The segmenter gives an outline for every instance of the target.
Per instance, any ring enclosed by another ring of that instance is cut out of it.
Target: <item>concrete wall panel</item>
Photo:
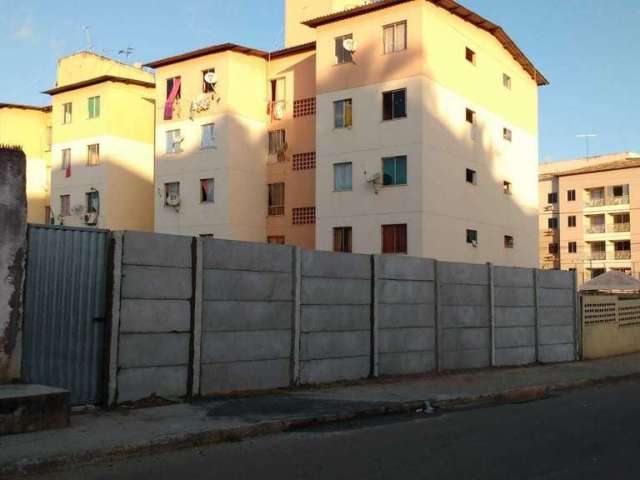
[[[431,282],[396,280],[378,280],[380,283],[380,295],[379,302],[387,304],[433,304],[435,295],[433,283]]]
[[[312,305],[322,304],[335,305],[369,305],[371,301],[371,284],[369,280],[334,278],[329,280],[321,278],[309,278],[303,277],[301,295],[303,304]]]
[[[487,352],[490,342],[488,328],[462,328],[460,329],[444,329],[442,336],[442,348],[444,352],[454,352],[470,350],[483,349]]]
[[[488,275],[488,269],[486,265],[458,263],[444,262],[438,263],[438,273],[441,284],[476,285],[488,285],[489,280]]]
[[[192,294],[192,284],[191,271],[187,269],[177,268],[151,267],[124,265],[123,268],[122,291],[122,297],[131,299],[182,300],[190,299]]]
[[[485,306],[475,306],[441,307],[440,317],[440,321],[443,328],[453,328],[457,327],[461,328],[470,327],[488,327],[490,323],[490,318],[489,305]]]
[[[288,246],[273,245],[256,243],[205,239],[203,243],[203,265],[205,269],[232,270],[241,270],[265,272],[291,272],[293,257],[293,248]]]
[[[191,237],[167,235],[151,233],[135,232],[125,232],[123,246],[123,264],[143,266],[152,266],[186,268],[191,268],[192,260]]]
[[[158,334],[127,334],[121,335],[120,341],[119,358],[119,366],[122,368],[139,368],[155,366],[164,366],[187,365],[189,362],[189,347],[190,335],[187,333],[174,334],[170,333]]]
[[[369,305],[303,305],[301,308],[301,332],[338,331],[369,331],[371,322]]]
[[[487,348],[482,348],[480,349],[450,352],[445,352],[442,357],[442,363],[441,368],[446,371],[451,370],[487,368],[490,363],[489,353]]]
[[[523,326],[535,326],[535,309],[530,307],[497,307],[495,310],[495,323],[496,327]]]
[[[380,329],[390,328],[413,327],[433,327],[435,324],[435,309],[434,305],[388,305],[382,304],[378,306],[378,324]]]
[[[535,347],[529,347],[503,348],[496,350],[495,359],[496,357],[496,366],[500,367],[505,366],[521,366],[536,363],[536,358]]]
[[[574,303],[575,292],[573,290],[565,289],[540,289],[539,305],[543,307],[547,306],[560,307],[571,307]]]
[[[535,328],[531,327],[510,327],[508,328],[497,328],[495,331],[495,336],[496,348],[514,347],[535,346]]]
[[[203,314],[202,325],[203,331],[245,331],[268,330],[281,330],[290,329],[292,324],[292,303],[288,301],[267,302],[259,301],[245,302],[223,301],[204,301],[203,306]]]
[[[135,333],[188,332],[190,329],[191,315],[191,306],[189,301],[185,300],[148,300],[126,299],[121,302],[120,323],[120,329],[121,333]]]
[[[570,272],[555,270],[540,270],[538,278],[540,288],[559,289],[566,289],[573,287],[574,272]]]
[[[291,346],[291,333],[288,329],[280,331],[204,332],[202,343],[202,363],[237,362],[259,360],[288,359],[290,354]]]
[[[368,377],[370,370],[370,360],[368,356],[366,357],[357,357],[337,359],[326,359],[306,361],[301,364],[301,382],[304,384],[312,384],[359,379]]]
[[[535,306],[535,293],[533,289],[528,287],[521,288],[501,287],[495,287],[495,305],[498,307],[520,307]]]
[[[306,333],[301,336],[301,352],[302,358],[306,361],[311,360],[331,358],[339,358],[361,356],[369,356],[370,352],[370,331],[354,331],[350,332],[328,332]]]
[[[540,361],[544,363],[560,363],[574,361],[575,359],[575,355],[574,346],[569,344],[562,344],[560,345],[542,345],[540,348]]]
[[[201,374],[201,392],[202,396],[226,393],[280,388],[288,386],[290,382],[290,363],[288,359],[265,360],[230,363],[203,364]]]
[[[410,257],[386,255],[377,256],[379,269],[377,273],[377,278],[401,280],[430,281],[434,281],[434,261],[430,259],[414,258]]]
[[[292,278],[289,273],[257,272],[222,270],[204,270],[204,289],[203,296],[204,300],[239,301],[284,301],[291,300],[293,289]]]
[[[140,400],[151,396],[155,396],[172,399],[177,399],[186,395],[186,390],[188,371],[187,367],[171,366],[167,367],[156,367],[129,369],[123,369],[118,372],[118,401],[120,403]]]
[[[489,306],[489,286],[446,284],[440,286],[440,297],[441,305],[446,306]]]
[[[401,375],[427,373],[433,371],[435,367],[435,353],[432,351],[423,351],[419,352],[393,353],[381,354],[379,361],[379,375]]]
[[[397,329],[385,329],[380,331],[379,348],[379,353],[399,353],[408,352],[431,351],[435,350],[435,332],[433,328],[399,328]]]
[[[526,287],[533,288],[534,278],[532,269],[509,267],[500,267],[496,266],[494,269],[494,282],[496,287],[517,287],[522,288]]]
[[[302,251],[302,275],[307,277],[340,278],[346,278],[369,279],[371,276],[371,257],[366,255],[358,255],[317,251]]]

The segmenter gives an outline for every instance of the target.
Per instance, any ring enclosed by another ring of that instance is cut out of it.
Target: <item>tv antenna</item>
[[[89,51],[93,51],[93,44],[90,32],[91,26],[87,25],[83,25],[82,28],[84,30],[87,44],[87,50]]]
[[[133,47],[128,46],[128,47],[124,49],[120,49],[118,52],[118,55],[124,55],[127,60],[128,60],[129,56],[133,54],[134,50]]]
[[[576,138],[583,138],[585,141],[585,157],[588,161],[589,157],[590,149],[590,139],[598,136],[597,134],[589,133],[587,134],[580,134],[576,135]]]

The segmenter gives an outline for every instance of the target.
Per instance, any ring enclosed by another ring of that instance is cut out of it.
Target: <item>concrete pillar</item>
[[[23,292],[25,273],[25,261],[27,241],[26,156],[20,149],[0,146],[0,383],[6,383],[20,378],[22,317],[23,313]]]
[[[540,302],[539,279],[539,269],[532,269],[533,277],[534,299],[535,325],[535,358],[537,363],[540,363],[540,310],[539,306]]]
[[[189,397],[200,397],[201,362],[202,330],[203,300],[203,239],[200,237],[194,237],[193,244],[192,283],[193,287],[192,304],[190,365],[188,392]]]
[[[381,282],[377,279],[380,272],[380,257],[372,254],[371,259],[371,343],[371,377],[379,377],[379,314],[378,303],[380,296]]]
[[[435,317],[435,368],[436,372],[442,371],[443,360],[442,343],[443,331],[441,317],[440,277],[439,272],[439,262],[434,259],[434,279]]]
[[[575,360],[582,360],[582,316],[581,303],[580,296],[578,290],[578,273],[579,272],[575,271],[573,280],[574,294],[574,317],[575,327],[574,331],[575,349]]]
[[[108,393],[108,406],[115,406],[117,399],[117,384],[119,345],[121,298],[122,265],[124,232],[113,232],[112,263],[112,282],[110,296],[111,309],[108,313],[109,323],[109,348]]]
[[[489,314],[490,336],[490,366],[493,367],[496,365],[496,344],[495,331],[496,327],[495,322],[495,295],[494,272],[494,268],[492,263],[488,263],[487,266],[488,270],[489,292]]]
[[[292,334],[292,339],[291,372],[292,370],[291,380],[293,385],[300,385],[300,353],[301,331],[301,298],[302,276],[302,250],[298,247],[294,247],[293,256],[292,274],[293,278],[293,283]]]

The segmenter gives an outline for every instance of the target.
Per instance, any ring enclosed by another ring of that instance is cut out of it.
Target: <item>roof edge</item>
[[[52,108],[51,106],[40,106],[20,104],[6,103],[0,103],[0,108],[9,108],[25,110],[32,110],[44,112],[50,112]]]
[[[123,77],[108,75],[104,75],[95,78],[75,83],[53,88],[42,92],[44,94],[53,95],[86,87],[106,82],[113,82],[136,85],[148,88],[155,88],[155,83]]]

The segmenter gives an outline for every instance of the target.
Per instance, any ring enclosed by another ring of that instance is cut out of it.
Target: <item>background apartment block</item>
[[[584,282],[610,270],[621,271],[636,277],[640,275],[640,251],[637,247],[640,234],[640,219],[637,212],[640,201],[636,193],[640,191],[640,155],[628,152],[586,159],[549,163],[540,166],[539,186],[540,190],[540,255],[542,268],[570,270],[577,270],[580,281]]]
[[[0,145],[20,145],[25,153],[27,160],[27,221],[31,223],[47,223],[50,217],[51,122],[51,108],[35,106],[0,103]]]
[[[56,87],[44,92],[52,96],[52,136],[51,213],[56,223],[72,226],[93,226],[116,230],[125,229],[153,231],[153,183],[154,85],[153,75],[137,67],[124,64],[90,52],[81,52],[61,59],[58,63]]]
[[[507,265],[533,266],[537,264],[537,190],[536,179],[538,152],[537,87],[548,83],[501,29],[452,1],[450,6],[424,0],[404,1],[381,1],[305,21],[305,25],[316,30],[317,150],[316,202],[317,206],[316,248],[323,250],[339,249],[362,253],[398,253],[477,263],[489,261]]]
[[[156,69],[157,93],[155,182],[157,189],[155,197],[156,232],[178,234],[197,234],[229,239],[293,244],[308,248],[314,248],[315,197],[314,193],[315,149],[315,79],[314,43],[270,53],[231,44],[214,46],[149,63],[149,67]]]

